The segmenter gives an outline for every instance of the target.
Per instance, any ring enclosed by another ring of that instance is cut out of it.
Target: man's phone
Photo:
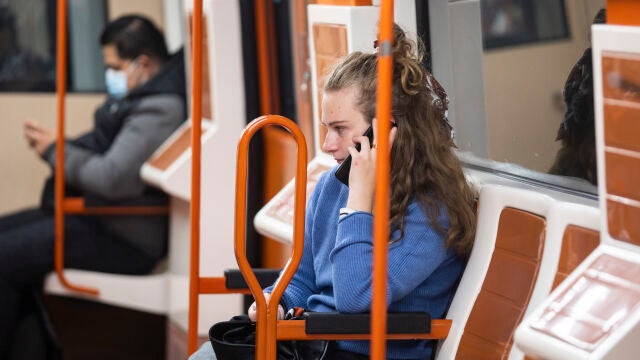
[[[352,159],[351,155],[348,155],[338,168],[335,174],[336,178],[343,183],[348,186],[349,184],[349,175]],[[374,127],[370,126],[363,135],[368,137],[370,145],[373,144],[373,128]],[[356,143],[354,148],[358,151],[362,150],[360,143]]]

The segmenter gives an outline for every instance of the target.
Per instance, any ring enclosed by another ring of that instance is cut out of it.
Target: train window
[[[567,38],[569,33],[566,21],[564,0],[545,0],[541,1],[525,0],[480,0],[484,48],[488,49],[532,42]]]
[[[483,56],[484,103],[487,125],[488,161],[480,161],[478,166],[490,168],[499,173],[506,173],[578,192],[593,197],[597,194],[597,178],[593,113],[593,102],[588,93],[579,91],[591,89],[590,26],[599,10],[605,7],[606,0],[565,1],[558,0],[530,1],[520,0],[481,0],[485,50]],[[499,7],[505,12],[517,13],[531,11],[536,15],[531,17],[532,24],[510,25],[503,22],[518,24],[519,15],[509,15],[515,18],[510,20],[496,18],[508,15],[496,15]],[[542,18],[546,19],[548,26],[541,25]],[[511,38],[499,34],[511,33]],[[538,41],[553,38],[557,41]]]
[[[0,2],[0,92],[46,92],[55,91],[56,19],[56,0],[6,0]],[[104,69],[100,47],[98,41],[99,35],[106,22],[106,2],[102,0],[67,0],[68,18],[68,69],[67,87],[69,92],[104,92]]]

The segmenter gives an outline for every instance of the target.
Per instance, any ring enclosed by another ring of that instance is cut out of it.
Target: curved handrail
[[[236,181],[235,226],[235,255],[240,269],[255,299],[257,307],[256,354],[256,359],[276,359],[277,307],[286,287],[293,276],[300,262],[303,250],[304,234],[304,217],[306,202],[306,185],[307,145],[303,134],[296,124],[283,116],[275,115],[266,115],[253,120],[244,130],[238,146],[238,157]],[[295,198],[293,235],[293,248],[292,257],[285,267],[272,291],[268,306],[260,285],[250,265],[246,255],[246,199],[248,151],[251,138],[258,130],[267,125],[278,125],[289,131],[294,137],[298,145],[297,152],[297,164],[295,182]]]
[[[64,272],[64,262],[65,236],[64,219],[65,214],[90,215],[160,215],[169,213],[169,207],[165,205],[153,206],[86,206],[83,197],[65,197],[64,151],[65,147],[65,105],[67,68],[67,10],[65,1],[59,1],[57,7],[57,49],[56,86],[57,108],[56,145],[56,165],[54,171],[55,182],[54,193],[54,266],[56,274],[62,286],[72,291],[95,296],[99,296],[99,290],[95,288],[74,284],[67,279]]]
[[[66,54],[67,49],[66,36],[66,19],[67,17],[65,1],[58,1],[57,8],[57,65],[56,72],[57,76],[56,83],[57,107],[57,127],[56,150],[55,183],[54,194],[55,192],[54,210],[55,228],[54,261],[55,270],[60,283],[65,287],[74,291],[90,295],[99,295],[99,291],[95,288],[72,284],[67,279],[64,273],[64,202],[65,190],[64,185],[65,181],[64,176],[64,152],[65,106],[66,84],[66,67],[67,63]]]
[[[200,273],[200,226],[201,174],[201,140],[202,126],[201,122],[202,114],[202,0],[193,0],[192,42],[192,95],[191,117],[192,121],[191,144],[192,159],[191,164],[191,177],[190,226],[191,230],[190,255],[190,275],[188,329],[188,354],[192,354],[197,349],[197,336],[200,283],[199,279]]]
[[[371,322],[372,336],[370,358],[377,360],[384,360],[386,352],[386,317],[387,313],[386,302],[387,264],[389,224],[390,160],[389,156],[390,152],[389,139],[392,100],[393,48],[394,0],[382,0],[381,5],[378,63],[377,67],[378,73],[377,110],[377,141],[378,150],[376,160],[376,182],[374,208],[374,229],[372,311]]]

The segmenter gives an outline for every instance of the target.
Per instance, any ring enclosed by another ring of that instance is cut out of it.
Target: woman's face
[[[353,138],[359,136],[363,135],[370,125],[357,107],[356,102],[358,93],[356,87],[352,86],[351,87],[336,91],[325,92],[322,103],[322,117],[321,124],[327,128],[326,136],[322,145],[322,150],[327,153],[331,154],[338,163],[342,163],[349,154],[347,148],[354,145]]]

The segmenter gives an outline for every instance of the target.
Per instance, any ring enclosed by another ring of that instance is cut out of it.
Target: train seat
[[[483,185],[480,191],[478,211],[478,224],[474,247],[446,318],[454,320],[449,335],[441,342],[435,359],[494,359],[507,357],[512,349],[513,337],[516,327],[521,320],[531,298],[539,272],[545,245],[547,218],[554,199],[546,195],[527,190],[497,185]]]
[[[547,226],[547,243],[539,276],[529,308],[534,308],[541,304],[556,287],[600,244],[600,211],[595,207],[571,203],[555,201],[550,211]]]
[[[71,283],[88,284],[99,289],[100,293],[97,297],[77,293],[62,286],[54,271],[48,275],[45,280],[44,288],[46,293],[57,295],[79,297],[125,308],[157,314],[165,314],[169,308],[169,276],[167,259],[159,262],[150,274],[144,275],[124,275],[73,269],[65,269],[65,275]]]

